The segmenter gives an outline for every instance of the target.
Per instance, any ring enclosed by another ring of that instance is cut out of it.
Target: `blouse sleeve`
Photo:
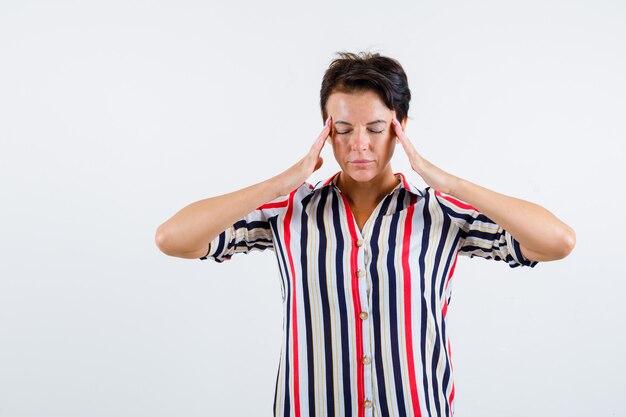
[[[433,191],[442,209],[459,228],[460,242],[458,251],[460,255],[472,257],[476,256],[487,259],[501,260],[507,262],[511,268],[523,266],[535,267],[538,262],[527,259],[523,256],[519,243],[510,233],[472,206],[458,199],[438,191]]]
[[[285,196],[279,198],[261,206],[244,216],[219,234],[212,241],[208,243],[208,251],[200,260],[211,259],[219,263],[229,260],[234,255],[238,253],[248,253],[252,251],[262,251],[267,249],[274,250],[274,240],[269,219],[274,216],[278,215],[286,204]]]

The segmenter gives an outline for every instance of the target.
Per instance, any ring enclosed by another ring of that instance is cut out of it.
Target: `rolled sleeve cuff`
[[[226,248],[227,242],[230,242],[231,237],[233,232],[232,227],[230,227],[215,237],[208,245],[208,250],[205,256],[198,258],[201,260],[205,260],[210,258],[220,263],[224,260],[220,256]]]
[[[510,258],[508,261],[510,267],[524,266],[535,267],[538,263],[538,261],[532,261],[524,257],[519,243],[509,232],[505,230],[505,237],[507,245],[509,249]]]

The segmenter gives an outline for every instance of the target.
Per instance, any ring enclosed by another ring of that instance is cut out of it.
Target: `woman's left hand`
[[[453,186],[458,178],[444,171],[428,161],[420,155],[403,130],[401,125],[394,116],[392,123],[396,135],[409,159],[412,169],[420,175],[427,184],[434,189],[449,195],[453,195]]]

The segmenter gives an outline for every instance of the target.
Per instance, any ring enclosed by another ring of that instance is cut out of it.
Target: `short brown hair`
[[[407,117],[411,95],[406,74],[399,62],[395,59],[383,56],[377,53],[361,52],[357,54],[349,52],[336,52],[340,57],[333,60],[326,71],[323,78],[320,93],[320,103],[323,121],[327,119],[328,115],[325,108],[326,103],[330,95],[334,92],[350,93],[371,90],[378,94],[388,108],[396,111],[396,118],[401,122]]]

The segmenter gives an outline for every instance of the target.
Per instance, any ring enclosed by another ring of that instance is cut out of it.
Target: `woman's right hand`
[[[315,141],[307,154],[299,161],[294,165],[275,177],[278,189],[279,196],[286,195],[298,187],[309,178],[312,173],[321,167],[323,163],[323,159],[320,155],[322,149],[331,130],[332,118],[330,115],[327,119],[323,129]]]

